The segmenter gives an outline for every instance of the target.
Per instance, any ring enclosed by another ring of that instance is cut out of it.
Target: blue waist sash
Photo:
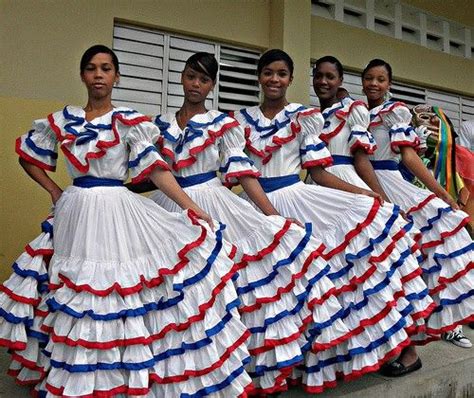
[[[110,187],[114,187],[123,186],[124,184],[122,180],[103,178],[94,177],[90,176],[84,176],[73,179],[73,185],[78,187],[87,188],[103,186]]]
[[[265,192],[272,192],[285,187],[290,186],[300,181],[300,178],[298,174],[292,174],[294,175],[289,175],[278,177],[263,177],[257,178]]]
[[[217,177],[217,173],[214,171],[210,172],[198,174],[197,174],[186,177],[181,177],[175,176],[176,179],[179,185],[183,188],[189,187],[200,184],[204,183]]]
[[[397,161],[389,160],[380,160],[378,161],[371,161],[372,167],[373,165],[374,170],[399,170],[399,164]]]
[[[333,166],[338,165],[350,165],[354,164],[354,160],[351,156],[337,155],[332,155],[333,162]]]

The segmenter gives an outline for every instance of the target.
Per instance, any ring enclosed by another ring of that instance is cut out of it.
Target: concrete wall
[[[313,16],[311,26],[311,58],[316,59],[325,55],[334,55],[342,62],[345,67],[361,71],[372,58],[381,58],[389,62],[392,66],[395,79],[430,87],[472,96],[474,92],[474,80],[472,76],[474,69],[474,60],[446,54],[376,33],[369,30],[354,27],[320,17]]]

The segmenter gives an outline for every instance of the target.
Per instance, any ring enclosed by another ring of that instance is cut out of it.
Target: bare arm
[[[51,198],[53,204],[55,204],[61,195],[62,191],[60,187],[55,183],[43,169],[19,157],[19,162],[28,175],[44,189],[50,194]]]
[[[425,166],[420,158],[412,147],[402,146],[400,149],[402,161],[405,165],[420,181],[424,183],[426,187],[441,199],[450,205],[454,210],[458,210],[459,207],[452,197],[448,193],[436,180],[430,171]]]
[[[152,170],[149,176],[152,183],[166,195],[175,202],[183,209],[192,209],[198,216],[198,217],[204,220],[213,228],[213,222],[211,217],[205,212],[183,191],[170,171],[157,167]]]
[[[375,192],[361,188],[346,182],[334,175],[328,172],[323,168],[319,166],[310,167],[309,171],[312,179],[318,184],[327,187],[356,194],[362,194],[367,196],[376,198],[382,200],[379,194]]]
[[[137,193],[144,193],[152,191],[157,189],[157,188],[151,181],[147,180],[141,182],[137,184],[128,183],[124,185],[131,191]]]
[[[358,149],[353,153],[354,159],[354,167],[358,174],[362,179],[373,191],[378,193],[382,197],[384,201],[390,202],[387,196],[379,182],[376,174],[371,163],[366,153],[362,149]]]
[[[249,197],[258,207],[265,215],[279,215],[278,211],[272,205],[257,179],[253,177],[249,176],[239,176],[239,181],[242,187]]]

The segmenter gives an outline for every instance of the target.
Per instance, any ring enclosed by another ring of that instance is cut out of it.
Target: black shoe
[[[412,364],[408,366],[403,365],[402,363],[397,360],[385,365],[380,369],[380,373],[385,376],[392,377],[399,377],[410,373],[420,369],[422,367],[422,363],[420,358],[416,358],[418,359]]]

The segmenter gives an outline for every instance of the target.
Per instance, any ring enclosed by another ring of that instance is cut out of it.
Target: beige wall
[[[319,17],[312,16],[311,43],[311,58],[316,59],[325,55],[335,55],[347,68],[362,70],[372,58],[381,58],[389,62],[392,66],[395,79],[470,96],[474,95],[474,81],[472,77],[474,69],[474,61],[433,50],[375,33],[366,29],[355,28],[344,24]]]

